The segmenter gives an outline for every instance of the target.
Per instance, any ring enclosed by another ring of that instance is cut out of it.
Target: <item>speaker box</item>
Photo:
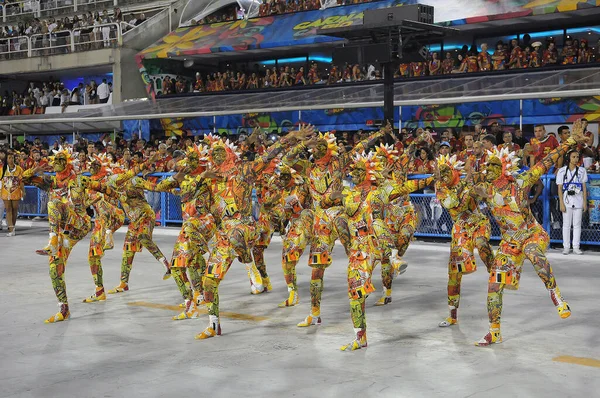
[[[416,4],[414,5],[406,5],[402,6],[369,10],[364,10],[363,24],[371,26],[388,25],[395,21],[408,20],[426,23],[433,24],[434,20],[434,7],[420,4]]]

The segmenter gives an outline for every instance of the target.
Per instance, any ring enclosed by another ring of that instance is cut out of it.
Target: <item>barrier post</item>
[[[161,192],[161,213],[160,222],[162,227],[165,227],[166,225],[166,214],[167,210],[166,201],[166,194],[165,192]]]
[[[550,186],[549,182],[551,181],[548,174],[542,175],[543,186],[544,186],[542,194],[543,208],[543,224],[542,222],[543,228],[547,231],[551,231],[550,202]]]

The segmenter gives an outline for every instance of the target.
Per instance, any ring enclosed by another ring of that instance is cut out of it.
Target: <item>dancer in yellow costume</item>
[[[155,191],[171,192],[180,196],[183,219],[183,223],[173,250],[170,268],[174,279],[184,299],[183,311],[172,319],[180,320],[198,317],[198,306],[204,303],[204,296],[202,284],[202,276],[206,270],[206,263],[203,256],[208,250],[208,244],[216,230],[215,219],[211,213],[210,207],[213,202],[211,187],[202,174],[206,169],[208,160],[208,148],[203,145],[188,148],[186,159],[180,164],[181,168],[178,173],[162,181],[155,187]],[[190,274],[190,278],[187,277],[186,270]]]
[[[128,229],[125,237],[121,269],[120,284],[106,293],[110,294],[121,293],[129,290],[129,278],[135,254],[142,251],[144,246],[167,270],[162,279],[167,279],[171,276],[169,263],[152,238],[156,217],[154,212],[146,200],[144,194],[144,190],[153,190],[156,184],[145,180],[136,175],[156,161],[157,155],[123,173],[109,177],[108,185],[118,191],[120,201],[129,221]]]
[[[458,161],[456,155],[440,155],[437,159],[437,180],[435,184],[437,197],[440,202],[448,211],[453,221],[451,239],[450,257],[448,267],[448,295],[449,317],[439,323],[439,327],[447,327],[457,323],[457,311],[459,306],[462,275],[476,272],[476,262],[474,250],[476,248],[489,273],[493,264],[494,258],[489,241],[491,229],[488,218],[479,210],[479,206],[472,196],[469,182],[465,179],[460,180],[460,173],[464,166],[463,161]]]
[[[380,306],[392,303],[392,282],[395,277],[403,273],[407,266],[406,262],[402,259],[409,245],[416,230],[417,222],[417,216],[409,197],[405,195],[397,198],[387,204],[385,209],[383,223],[376,223],[374,227],[380,244],[381,252],[381,273],[383,288],[383,294],[375,305]],[[408,156],[402,154],[391,145],[380,144],[376,149],[376,153],[383,165],[385,171],[389,178],[397,184],[403,184],[407,179],[407,171],[409,160]]]
[[[88,191],[90,198],[90,204],[94,207],[96,215],[90,240],[90,244],[88,258],[91,273],[96,287],[95,293],[82,301],[88,303],[107,300],[103,283],[103,272],[101,260],[105,250],[111,250],[114,246],[113,233],[123,225],[125,216],[123,210],[119,208],[118,197],[111,197],[100,192],[92,191]],[[109,166],[109,158],[104,154],[94,156],[90,166],[91,180],[106,186],[108,179],[112,172]]]
[[[264,252],[270,243],[276,226],[281,230],[282,213],[274,213],[282,208],[268,206],[270,204],[265,205],[267,201],[272,205],[274,200],[282,194],[279,192],[273,191],[274,187],[271,183],[276,168],[281,159],[275,158],[270,161],[268,166],[262,171],[259,179],[255,186],[257,201],[260,208],[259,213],[259,217],[256,223],[257,235],[257,239],[252,250],[254,262],[264,283],[264,291],[271,291],[272,287],[268,275],[264,258]]]
[[[348,293],[350,301],[350,306],[355,335],[355,339],[340,348],[344,351],[356,350],[367,346],[365,307],[365,301],[369,294],[375,290],[371,282],[371,274],[375,259],[381,255],[374,225],[377,219],[382,220],[386,205],[390,201],[414,191],[425,187],[433,182],[433,178],[406,181],[401,186],[390,180],[381,184],[383,166],[378,157],[373,153],[367,155],[363,153],[354,157],[351,174],[355,186],[351,188],[345,188],[340,192],[333,192],[329,197],[325,197],[321,204],[325,208],[342,205],[343,211],[343,216],[347,221],[350,234],[348,276]]]
[[[476,345],[485,346],[502,341],[500,326],[504,289],[516,290],[519,286],[522,264],[525,257],[531,261],[536,272],[549,292],[551,299],[561,318],[568,318],[571,313],[568,303],[564,300],[556,283],[552,269],[544,252],[547,247],[547,235],[538,223],[532,221],[527,210],[524,210],[528,194],[531,188],[550,167],[571,148],[584,140],[581,123],[579,119],[574,125],[572,135],[559,146],[526,172],[513,176],[518,169],[518,159],[514,153],[505,149],[488,152],[488,160],[485,170],[485,182],[480,182],[475,189],[477,195],[486,201],[501,230],[502,238],[499,249],[495,257],[489,281],[487,303],[489,319],[489,331]]]
[[[286,228],[283,232],[282,268],[288,291],[288,298],[279,304],[279,307],[287,307],[297,305],[299,300],[297,287],[296,266],[304,250],[312,238],[312,229],[314,214],[312,209],[311,198],[308,185],[302,176],[289,166],[283,164],[278,167],[277,172],[270,183],[272,195],[266,202],[266,207]]]
[[[332,252],[336,238],[339,238],[348,253],[350,238],[345,219],[338,217],[342,207],[336,206],[325,209],[321,206],[321,201],[327,196],[336,191],[341,191],[345,171],[350,164],[354,155],[362,152],[373,145],[383,136],[391,131],[389,123],[386,127],[360,142],[350,152],[338,156],[338,149],[335,136],[330,133],[322,133],[308,141],[295,146],[283,159],[284,164],[299,169],[302,176],[308,180],[314,213],[314,220],[312,230],[313,238],[310,251],[309,264],[312,268],[310,287],[311,301],[311,313],[301,322],[296,326],[303,327],[321,324],[320,307],[323,285],[324,270],[332,263]],[[299,155],[309,149],[315,162],[299,159]]]
[[[49,255],[49,264],[51,281],[60,307],[59,312],[47,319],[44,323],[53,323],[63,321],[70,317],[64,274],[68,258],[74,246],[91,231],[91,220],[85,209],[89,206],[89,199],[85,188],[104,192],[108,195],[114,195],[111,189],[103,186],[98,182],[84,182],[83,177],[79,177],[74,173],[70,149],[59,148],[50,159],[50,163],[56,172],[56,176],[46,175],[36,176],[41,170],[36,168],[27,170],[24,174],[24,180],[36,186],[41,189],[49,191],[51,199],[48,204],[48,210],[50,225],[50,241],[47,247],[36,252],[42,255]]]
[[[210,255],[203,283],[204,287],[204,294],[209,316],[209,326],[195,337],[198,339],[206,339],[221,334],[219,315],[219,300],[218,287],[236,256],[245,265],[251,280],[251,290],[259,292],[263,290],[263,283],[269,284],[268,280],[263,282],[253,263],[251,251],[256,239],[256,231],[252,214],[252,188],[261,172],[283,149],[283,145],[290,141],[294,142],[312,132],[302,130],[290,134],[271,147],[268,153],[252,161],[242,161],[236,151],[236,147],[227,141],[218,140],[212,143],[210,156],[212,169],[204,174],[210,184],[215,204],[212,211],[219,225],[216,234],[216,244]]]

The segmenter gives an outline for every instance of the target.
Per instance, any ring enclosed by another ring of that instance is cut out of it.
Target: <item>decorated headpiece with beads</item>
[[[519,162],[520,158],[516,154],[515,152],[511,152],[508,148],[504,147],[499,150],[496,148],[487,151],[488,157],[487,162],[489,163],[492,158],[496,158],[500,160],[502,167],[502,175],[507,176],[512,176],[518,173],[519,169]]]
[[[350,168],[354,169],[360,164],[364,165],[365,170],[366,174],[364,182],[368,182],[372,183],[383,179],[382,172],[384,168],[382,163],[378,156],[376,156],[375,152],[371,152],[367,155],[364,151],[360,153],[353,156],[353,162]]]
[[[327,152],[323,158],[323,160],[319,159],[317,162],[321,161],[326,162],[333,156],[337,156],[339,148],[337,144],[335,135],[330,132],[324,133],[319,133],[318,138],[317,136],[318,141],[325,141],[327,145]],[[308,152],[314,152],[311,148]]]
[[[388,145],[381,143],[376,149],[376,154],[381,158],[385,160],[388,165],[392,165],[400,159],[400,155],[398,150],[392,145]]]

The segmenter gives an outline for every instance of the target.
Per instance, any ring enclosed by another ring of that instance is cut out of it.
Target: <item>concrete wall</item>
[[[64,69],[85,68],[109,64],[113,64],[117,55],[113,49],[102,49],[92,51],[55,55],[40,57],[25,58],[16,60],[2,60],[0,64],[0,75],[16,75],[26,73],[33,73],[48,72],[49,75],[54,71]]]

